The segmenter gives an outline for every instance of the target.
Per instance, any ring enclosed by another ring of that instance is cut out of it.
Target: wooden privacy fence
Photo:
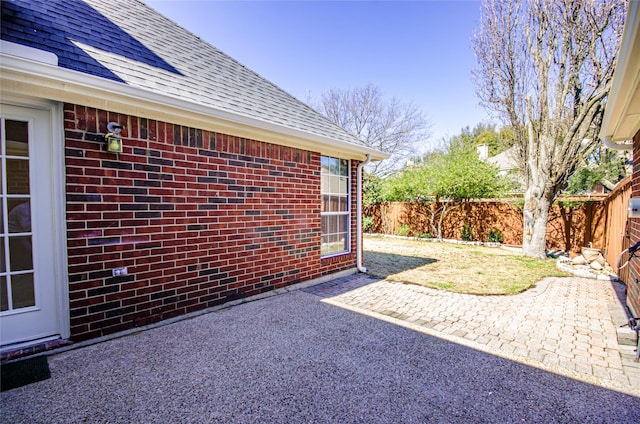
[[[575,197],[555,203],[550,213],[547,229],[547,249],[579,252],[582,247],[591,245],[604,251],[608,262],[614,267],[620,253],[626,246],[625,227],[627,220],[628,201],[631,191],[631,178],[628,177],[617,185],[615,190],[606,196]],[[522,244],[523,219],[522,212],[522,200],[483,200],[464,202],[450,211],[445,217],[442,226],[443,238],[452,239],[462,239],[462,230],[466,225],[474,240],[489,241],[489,234],[498,230],[503,235],[503,244],[518,246]],[[405,234],[418,237],[435,236],[430,224],[431,209],[435,207],[433,202],[387,202],[364,207],[364,215],[374,218],[367,232],[389,234]]]
[[[606,221],[604,224],[605,230],[605,236],[604,243],[606,260],[614,269],[617,273],[617,261],[621,252],[629,247],[629,232],[628,205],[632,190],[632,182],[631,175],[619,183],[604,201]],[[629,272],[629,267],[626,267],[619,275],[624,282],[628,284]]]

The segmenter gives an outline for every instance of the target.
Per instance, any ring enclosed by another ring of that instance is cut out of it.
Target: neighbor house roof
[[[517,164],[514,158],[515,149],[516,148],[512,147],[494,156],[487,158],[488,162],[493,164],[498,167],[498,168],[501,173],[506,173],[511,170],[518,168]]]
[[[91,100],[89,106],[101,106],[125,113],[144,112],[146,117],[190,121],[182,123],[219,128],[233,135],[261,138],[270,141],[307,147],[318,147],[353,157],[369,153],[376,159],[383,159],[388,155],[368,147],[358,139],[305,104],[213,46],[171,21],[138,0],[101,1],[97,0],[3,0],[1,34],[4,41],[18,44],[53,53],[58,59],[56,69],[50,64],[24,64],[6,54],[2,56],[3,90],[37,89],[54,100],[78,102],[97,96],[106,100]]]

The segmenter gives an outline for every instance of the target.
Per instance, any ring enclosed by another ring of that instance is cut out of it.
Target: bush
[[[409,226],[406,224],[401,224],[398,228],[396,232],[396,235],[401,236],[408,236],[411,231]]]
[[[364,232],[368,232],[372,229],[374,220],[372,216],[364,216],[363,219],[363,228]]]
[[[471,227],[468,222],[465,222],[461,231],[461,239],[464,241],[474,241],[473,231]]]
[[[492,242],[499,243],[503,243],[504,239],[504,238],[503,234],[501,230],[497,228],[494,228],[489,232],[488,237],[489,241]]]

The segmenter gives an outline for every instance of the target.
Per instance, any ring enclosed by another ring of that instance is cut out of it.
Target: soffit
[[[606,108],[600,136],[603,140],[606,136],[615,142],[630,140],[640,129],[640,33],[639,29],[640,21],[640,2],[632,1],[629,5],[628,13],[613,81]]]

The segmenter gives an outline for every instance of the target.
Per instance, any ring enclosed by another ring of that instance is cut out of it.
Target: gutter
[[[45,56],[36,60],[23,52],[19,55],[11,51],[24,46],[13,47],[11,43],[3,42],[0,47],[0,75],[3,97],[10,95],[19,96],[29,92],[30,96],[56,101],[73,103],[115,112],[154,119],[197,128],[294,147],[340,157],[359,158],[369,154],[376,160],[386,159],[389,155],[369,147],[311,132],[220,109],[214,106],[194,102],[190,100],[156,92],[150,89],[130,85],[59,67],[54,64],[54,58]]]
[[[632,151],[633,149],[633,140],[626,140],[622,143],[618,142],[614,142],[609,136],[605,136],[603,140],[603,142],[606,147],[610,149],[617,150],[621,150]]]
[[[371,160],[371,155],[367,153],[366,160],[357,165],[357,197],[356,226],[357,224],[356,233],[356,244],[357,268],[359,272],[366,273],[367,271],[363,264],[363,252],[362,239],[363,235],[362,220],[362,204],[363,198],[362,191],[362,177],[363,169]]]

